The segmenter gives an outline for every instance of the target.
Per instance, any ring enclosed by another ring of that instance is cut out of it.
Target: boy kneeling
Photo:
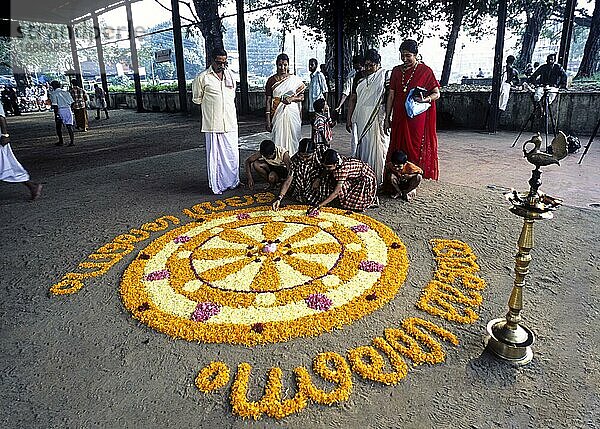
[[[422,179],[423,170],[421,168],[407,160],[407,155],[401,151],[395,151],[391,156],[390,161],[386,163],[385,174],[385,178],[391,191],[391,197],[395,199],[399,197],[405,201],[408,201],[416,195],[416,189],[419,185]]]
[[[245,168],[247,179],[247,184],[249,189],[254,189],[254,180],[252,174],[253,170],[269,184],[267,190],[273,189],[281,182],[286,179],[291,168],[291,161],[288,151],[281,147],[275,145],[273,141],[269,140],[263,140],[260,145],[259,151],[247,158],[245,162]]]

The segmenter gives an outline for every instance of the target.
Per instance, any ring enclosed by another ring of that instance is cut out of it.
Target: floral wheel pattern
[[[316,217],[305,216],[306,206],[289,206],[277,212],[265,207],[218,213],[174,229],[157,239],[141,252],[125,271],[121,286],[121,295],[126,308],[138,319],[151,327],[174,337],[193,341],[230,343],[250,345],[284,341],[294,337],[315,335],[352,322],[374,311],[393,298],[405,279],[408,265],[405,247],[388,227],[362,214],[326,208]]]

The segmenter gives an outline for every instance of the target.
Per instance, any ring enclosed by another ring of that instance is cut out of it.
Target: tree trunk
[[[548,8],[544,2],[536,2],[538,3],[528,4],[526,29],[522,37],[521,45],[521,49],[515,65],[517,69],[523,70],[527,64],[531,63],[535,47],[539,38],[540,33],[543,26],[548,17],[549,12]]]
[[[223,36],[221,22],[218,12],[218,0],[194,0],[194,6],[199,19],[198,26],[204,38],[206,62],[206,68],[211,63],[212,59],[211,56],[214,49],[223,49]]]
[[[456,0],[452,2],[452,24],[449,36],[440,83],[443,87],[448,84],[450,76],[452,63],[458,36],[467,4],[467,0]]]
[[[600,69],[600,0],[596,0],[589,33],[584,50],[584,54],[576,77],[590,77]]]

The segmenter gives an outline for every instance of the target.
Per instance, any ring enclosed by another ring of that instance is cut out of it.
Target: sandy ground
[[[0,211],[2,240],[1,317],[1,426],[6,428],[61,427],[332,427],[415,428],[448,427],[486,428],[599,427],[600,416],[599,335],[597,328],[600,307],[598,245],[600,212],[589,205],[600,202],[597,167],[600,156],[600,143],[595,141],[581,166],[576,165],[579,156],[569,156],[561,166],[545,170],[542,190],[566,200],[553,219],[535,223],[536,244],[525,294],[524,322],[537,333],[534,361],[523,367],[513,367],[483,352],[482,340],[488,319],[504,316],[512,282],[515,245],[522,221],[510,213],[502,195],[503,188],[524,189],[531,170],[517,148],[511,148],[514,132],[491,136],[465,131],[440,131],[441,181],[423,183],[417,198],[408,204],[383,198],[381,206],[366,213],[391,227],[407,246],[410,264],[407,280],[394,299],[377,312],[341,329],[315,337],[256,347],[191,343],[173,339],[136,322],[122,306],[118,293],[120,277],[143,243],[104,275],[88,281],[80,293],[62,297],[50,296],[49,287],[96,249],[116,236],[162,215],[175,215],[187,221],[181,210],[218,197],[209,194],[204,169],[204,149],[197,121],[181,116],[116,111],[109,121],[93,121],[90,133],[78,133],[75,148],[54,148],[53,126],[47,114],[9,118],[14,151],[35,179],[44,182],[44,195],[34,203],[26,202],[26,188],[4,183],[0,186]],[[294,395],[290,374],[294,366],[310,367],[312,359],[322,351],[344,352],[367,343],[409,316],[423,317],[454,332],[460,340],[458,348],[445,344],[446,363],[411,368],[406,378],[393,388],[353,377],[354,385],[350,400],[334,407],[310,404],[306,409],[279,422],[267,417],[255,423],[232,415],[229,400],[230,383],[216,394],[204,395],[193,384],[197,372],[211,360],[222,360],[233,369],[242,361],[253,365],[251,394],[257,399],[268,368],[279,365],[285,372],[286,395]],[[461,239],[471,246],[480,261],[480,276],[486,280],[479,320],[470,326],[451,323],[418,310],[414,305],[435,268],[428,240],[435,238]],[[242,123],[243,148],[253,147],[260,138],[261,125],[249,120]],[[336,129],[337,146],[346,151],[342,130]],[[224,197],[247,193],[241,188]]]

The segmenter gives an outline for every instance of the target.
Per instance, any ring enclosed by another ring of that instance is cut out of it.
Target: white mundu
[[[207,165],[209,185],[214,194],[219,194],[228,189],[233,189],[239,185],[239,162],[238,129],[235,102],[235,81],[230,71],[224,70],[222,79],[216,74],[211,66],[195,78],[192,85],[193,102],[201,105],[202,115],[202,130],[205,134],[207,157]]]
[[[18,161],[12,151],[10,143],[3,146],[0,145],[0,180],[13,183],[27,182],[30,178],[28,173]],[[0,116],[5,118],[5,110],[0,102]]]

